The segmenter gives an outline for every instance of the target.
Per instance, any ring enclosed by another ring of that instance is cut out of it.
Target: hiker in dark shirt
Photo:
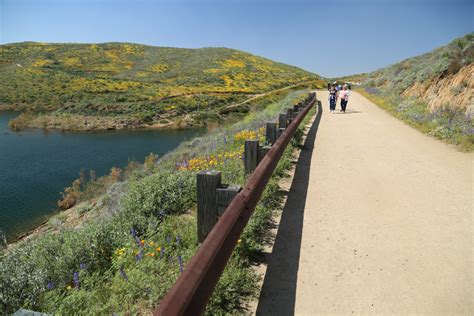
[[[330,113],[332,113],[335,111],[337,98],[338,98],[338,91],[336,91],[336,88],[333,84],[329,90],[329,97]]]

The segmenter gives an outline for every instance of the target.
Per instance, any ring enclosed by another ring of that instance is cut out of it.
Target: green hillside
[[[364,89],[360,91],[370,99],[399,118],[432,136],[457,145],[464,150],[474,150],[474,123],[473,119],[474,103],[474,33],[470,33],[432,51],[422,55],[410,58],[368,74],[357,75],[346,77],[347,81],[360,82]]]
[[[474,62],[474,33],[470,33],[463,37],[456,39],[447,45],[443,46],[425,54],[410,58],[368,74],[365,83],[370,86],[393,90],[394,93],[402,93],[411,88],[417,84],[427,83],[427,81],[432,81],[456,74],[464,67],[469,66]]]
[[[31,110],[20,118],[13,127],[23,127],[27,126],[68,128],[64,122],[68,122],[71,129],[118,128],[140,126],[144,124],[165,124],[176,117],[192,119],[194,115],[215,117],[219,108],[246,100],[248,96],[319,78],[304,70],[239,51],[225,48],[210,48],[192,49],[157,47],[126,43],[82,44],[51,44],[26,42],[0,46],[0,107],[6,109]]]

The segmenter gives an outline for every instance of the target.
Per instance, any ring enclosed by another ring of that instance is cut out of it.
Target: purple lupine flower
[[[128,281],[128,277],[125,271],[123,266],[121,266],[119,270],[120,274],[124,280]]]
[[[139,236],[135,236],[134,239],[136,243],[139,248],[142,248],[142,245],[139,238],[137,237]]]
[[[161,247],[160,253],[160,257],[164,257],[165,255],[165,247]]]
[[[224,135],[224,144],[227,145],[227,139]]]
[[[84,263],[80,263],[79,267],[80,267],[81,270],[86,270],[87,269],[87,265]]]
[[[78,272],[74,272],[73,277],[73,282],[75,287],[78,288],[79,288],[80,285],[79,274]]]
[[[166,217],[167,214],[165,210],[161,209],[158,213],[158,215],[162,220],[165,216]]]
[[[178,256],[179,269],[181,273],[182,273],[184,269],[181,255]]]
[[[180,246],[181,242],[181,239],[179,235],[177,235],[176,238],[176,242],[177,246]]]
[[[55,287],[53,282],[51,281],[50,280],[47,284],[47,289],[50,290],[54,289],[54,287]]]
[[[142,259],[143,255],[142,251],[141,251],[135,256],[135,260],[138,261],[140,261]]]
[[[137,235],[137,234],[136,230],[132,227],[131,230],[131,234],[133,238],[134,236],[134,239]]]

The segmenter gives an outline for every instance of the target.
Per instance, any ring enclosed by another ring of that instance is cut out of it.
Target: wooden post
[[[221,186],[221,172],[217,171],[200,171],[197,175],[197,233],[199,242],[203,241],[211,230],[217,221],[217,201],[216,192],[217,188]]]
[[[280,113],[279,116],[279,128],[286,128],[287,126],[287,115],[284,113]]]
[[[292,109],[287,109],[287,114],[288,124],[290,124],[293,120],[294,116],[293,115],[293,109],[291,108]]]
[[[244,152],[244,158],[245,172],[249,174],[253,172],[255,169],[257,165],[257,161],[258,149],[259,141],[257,140],[247,140],[245,141]]]
[[[240,192],[241,188],[240,186],[230,184],[232,185],[222,185],[219,189],[218,187],[216,192],[217,196],[217,212],[219,218],[222,214],[223,214],[227,207],[236,195]]]
[[[277,131],[277,138],[278,138],[282,135],[285,130],[285,128],[279,128]]]
[[[268,152],[271,148],[271,146],[260,146],[258,147],[257,164],[259,164],[263,158]]]
[[[266,143],[272,145],[275,143],[276,139],[276,123],[272,122],[267,122],[266,125]]]
[[[287,116],[288,120],[292,120],[294,118],[293,114],[293,110],[294,109],[290,108],[288,109],[287,110]]]
[[[296,104],[294,105],[293,106],[293,110],[294,116],[295,118],[298,114],[299,112],[299,106],[300,105]]]

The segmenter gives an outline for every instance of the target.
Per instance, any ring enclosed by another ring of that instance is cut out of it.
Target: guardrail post
[[[266,125],[266,143],[272,145],[275,143],[276,139],[276,123],[272,122],[267,122]]]
[[[268,152],[271,148],[271,146],[258,146],[257,163],[258,164],[260,163],[263,158]]]
[[[298,114],[299,112],[299,106],[300,105],[296,104],[294,105],[293,106],[293,110],[294,116],[295,118]]]
[[[217,214],[219,218],[222,214],[223,214],[227,207],[236,195],[240,192],[241,188],[240,186],[231,184],[232,185],[227,185],[223,184],[219,189],[218,187],[216,192],[217,196]]]
[[[285,128],[279,128],[277,131],[277,138],[278,138],[282,135],[285,130]]]
[[[200,171],[197,175],[197,233],[199,242],[203,241],[216,223],[218,214],[217,209],[217,188],[221,186],[221,172],[217,171]]]
[[[287,126],[287,117],[286,113],[280,113],[279,116],[279,128],[286,128]]]
[[[259,142],[258,140],[247,140],[245,141],[244,152],[244,158],[245,172],[249,174],[252,173],[255,169],[257,165],[258,148]]]
[[[293,114],[293,110],[294,109],[290,108],[288,109],[287,110],[287,117],[289,124],[291,123],[294,117]]]

